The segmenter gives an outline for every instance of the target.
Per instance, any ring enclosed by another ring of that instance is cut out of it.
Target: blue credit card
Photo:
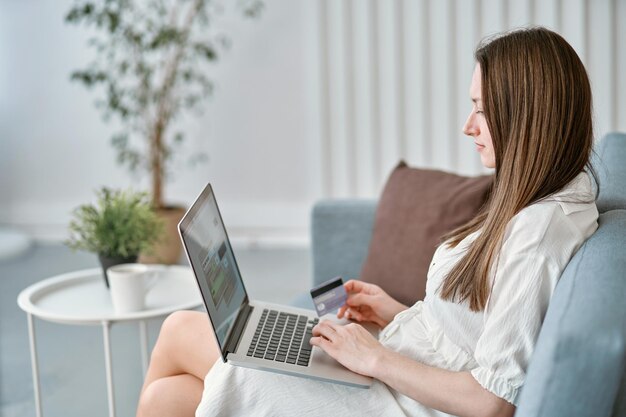
[[[343,285],[342,277],[336,277],[317,286],[310,291],[317,312],[320,317],[337,309],[344,305],[347,299],[347,294]]]

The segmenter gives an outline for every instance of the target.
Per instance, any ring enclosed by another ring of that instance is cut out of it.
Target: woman
[[[462,131],[474,140],[483,165],[495,169],[495,179],[489,202],[477,218],[449,234],[435,253],[428,274],[426,298],[409,308],[394,300],[379,287],[353,280],[344,284],[350,296],[337,316],[377,323],[383,328],[378,340],[354,322],[342,327],[326,320],[315,326],[311,344],[320,348],[353,371],[376,378],[370,390],[363,390],[231,366],[220,361],[205,313],[178,312],[166,320],[154,350],[140,401],[138,416],[191,416],[202,398],[196,415],[343,415],[364,414],[427,416],[513,416],[541,324],[557,280],[571,257],[597,227],[598,214],[591,185],[589,160],[593,141],[590,83],[583,65],[573,49],[561,36],[542,27],[511,32],[479,45],[470,90],[473,107]]]

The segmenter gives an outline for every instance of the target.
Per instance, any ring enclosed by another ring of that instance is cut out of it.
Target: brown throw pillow
[[[367,257],[362,268],[360,279],[378,285],[394,298],[409,306],[424,298],[427,273],[432,257],[443,235],[464,224],[475,216],[486,200],[493,176],[466,177],[440,171],[410,168],[402,160],[391,174],[386,184],[377,207],[372,237]]]

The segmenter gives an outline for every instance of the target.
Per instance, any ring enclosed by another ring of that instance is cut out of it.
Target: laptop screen
[[[222,352],[241,307],[249,302],[238,267],[210,184],[208,184],[181,221],[179,225],[179,230],[191,264],[197,279],[205,305],[210,316],[213,328]]]

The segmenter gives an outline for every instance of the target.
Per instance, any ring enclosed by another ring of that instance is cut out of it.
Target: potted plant
[[[167,236],[163,241],[163,250],[171,252],[161,254],[158,260],[164,263],[174,263],[180,258],[181,246],[175,226],[185,212],[184,208],[169,205],[165,202],[163,185],[171,172],[170,168],[174,154],[184,140],[183,131],[175,129],[174,122],[182,113],[197,110],[214,88],[206,73],[209,65],[217,61],[219,54],[230,42],[222,35],[212,33],[209,29],[215,17],[223,13],[221,3],[210,0],[141,0],[77,0],[66,15],[65,21],[72,24],[84,23],[99,33],[88,42],[97,52],[96,59],[84,69],[72,72],[71,79],[89,88],[103,86],[104,97],[96,102],[105,119],[116,118],[121,128],[110,138],[117,152],[117,161],[134,173],[144,172],[150,175],[152,204],[158,213],[167,219]],[[239,2],[245,16],[257,16],[263,7],[260,0],[245,0]],[[205,160],[207,155],[199,154],[189,159],[192,164]]]
[[[102,266],[105,283],[108,289],[109,285],[106,269],[111,266],[123,263],[132,263],[136,262],[140,253],[151,249],[161,236],[163,231],[163,224],[152,209],[149,195],[144,192],[113,190],[103,187],[97,193],[97,201],[96,205],[88,204],[79,206],[73,212],[73,217],[69,225],[70,237],[65,243],[74,250],[85,250],[98,254],[99,259]]]

